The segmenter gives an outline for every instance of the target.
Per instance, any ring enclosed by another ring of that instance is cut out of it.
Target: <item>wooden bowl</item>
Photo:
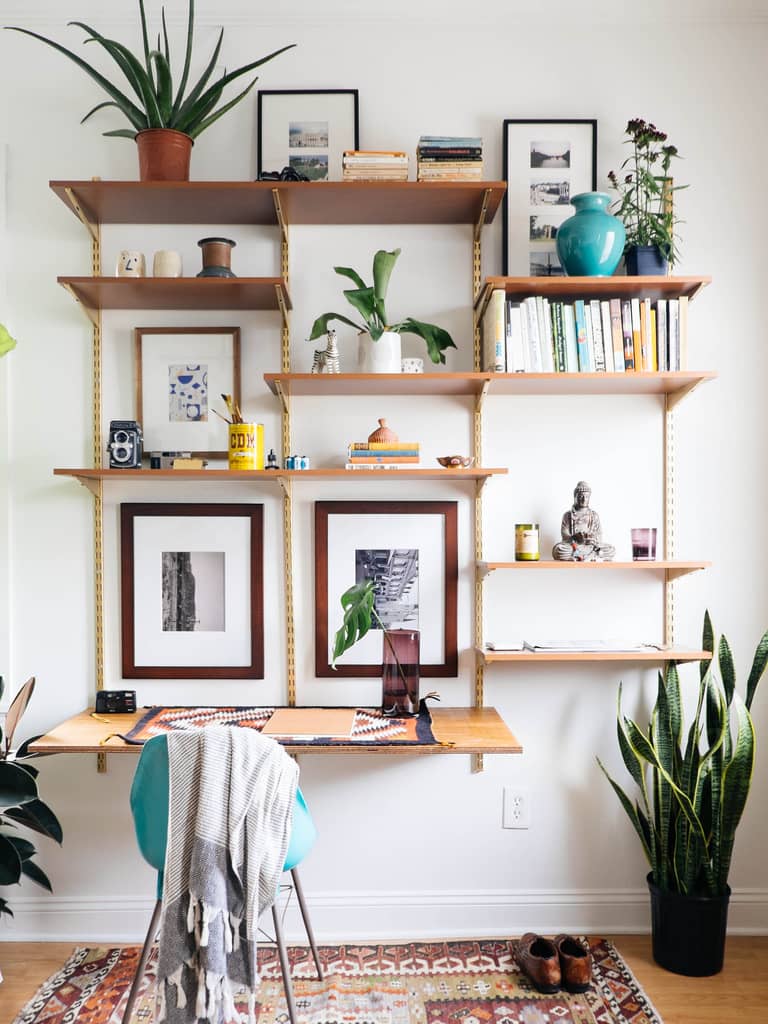
[[[457,455],[449,455],[437,458],[438,463],[445,468],[469,468],[474,461],[473,457]]]

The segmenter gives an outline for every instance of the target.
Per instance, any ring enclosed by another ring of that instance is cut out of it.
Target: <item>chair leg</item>
[[[144,973],[152,948],[157,931],[162,904],[157,899],[153,912],[140,958],[128,997],[126,1007],[122,1019],[122,1024],[129,1024],[140,983]]]
[[[323,973],[319,956],[311,925],[297,868],[293,868],[291,873],[303,921],[312,952],[319,980],[323,980]]]
[[[292,1024],[297,1024],[298,1019],[294,996],[289,963],[285,943],[277,902],[272,905],[272,914],[275,933],[275,938],[281,969],[289,1017]]]

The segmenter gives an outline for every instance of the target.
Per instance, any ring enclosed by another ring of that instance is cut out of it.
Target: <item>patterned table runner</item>
[[[128,743],[141,744],[154,736],[175,731],[187,731],[211,725],[225,725],[262,730],[276,708],[272,707],[169,707],[157,706],[149,709],[129,732],[120,736]],[[305,737],[295,740],[296,744],[325,746],[342,745],[411,745],[444,745],[433,734],[431,715],[423,700],[417,717],[390,717],[375,709],[357,708],[350,737]],[[280,737],[283,742],[291,743],[292,736]]]

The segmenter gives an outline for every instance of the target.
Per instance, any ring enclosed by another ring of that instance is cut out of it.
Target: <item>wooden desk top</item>
[[[452,742],[454,746],[426,745],[415,746],[342,744],[319,746],[298,742],[284,744],[291,753],[328,755],[339,754],[379,754],[394,755],[522,753],[522,746],[508,728],[494,708],[431,708],[434,735],[443,742]],[[126,743],[117,737],[109,738],[113,733],[127,733],[147,711],[142,709],[133,714],[116,714],[91,717],[92,707],[59,724],[29,747],[33,753],[93,753],[138,754],[142,749],[140,745]]]

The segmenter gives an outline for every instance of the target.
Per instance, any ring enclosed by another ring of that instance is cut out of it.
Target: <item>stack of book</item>
[[[530,296],[520,301],[508,300],[503,289],[494,289],[483,322],[484,352],[482,369],[493,372],[529,372],[540,373],[563,372],[658,372],[686,370],[687,366],[687,339],[688,297],[654,300],[646,298],[583,299],[572,302],[553,301],[541,296]]]
[[[482,138],[475,137],[421,136],[417,147],[417,180],[422,181],[436,180],[451,181],[482,180]]]
[[[343,152],[342,173],[344,181],[369,181],[373,180],[404,181],[408,180],[408,155],[402,151],[366,151],[352,150]]]
[[[348,459],[345,468],[349,470],[377,470],[396,469],[418,464],[420,460],[419,447],[419,442],[405,442],[397,440],[378,442],[365,441],[351,443],[348,448]]]

